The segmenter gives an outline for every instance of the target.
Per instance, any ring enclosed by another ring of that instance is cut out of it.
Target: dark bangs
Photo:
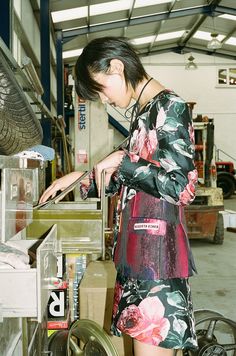
[[[93,101],[98,100],[99,97],[98,92],[102,91],[103,87],[92,78],[91,71],[86,64],[86,59],[83,58],[85,57],[84,52],[79,56],[79,57],[76,63],[75,68],[75,89],[79,97],[86,100],[90,100]]]
[[[142,81],[143,79],[148,77],[146,72],[141,62],[137,53],[127,39],[116,37],[101,37],[93,40],[86,46],[76,62],[75,69],[75,86],[77,94],[83,99],[94,100],[98,99],[98,93],[103,91],[103,86],[98,83],[93,79],[93,75],[100,72],[109,73],[110,61],[113,59],[118,59],[124,63],[124,74],[126,85],[130,84],[135,89],[138,83]]]

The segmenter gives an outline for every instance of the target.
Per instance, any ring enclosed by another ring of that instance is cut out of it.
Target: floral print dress
[[[188,107],[186,103],[172,91],[164,90],[154,97],[141,111],[135,119],[131,127],[129,148],[118,170],[111,180],[109,185],[106,189],[107,194],[119,193],[120,197],[116,217],[113,255],[117,271],[117,276],[114,299],[112,330],[113,334],[119,336],[125,333],[142,342],[166,348],[182,349],[184,348],[193,349],[197,347],[194,325],[193,309],[188,278],[196,271],[186,232],[183,208],[194,200],[197,180],[197,172],[194,165],[194,134]],[[81,186],[81,192],[83,197],[93,196],[96,188],[92,174],[89,188]]]

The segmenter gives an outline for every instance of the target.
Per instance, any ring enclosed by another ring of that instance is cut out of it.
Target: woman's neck
[[[140,108],[142,108],[155,96],[161,91],[165,89],[166,88],[157,81],[158,80],[152,79],[147,85],[147,83],[151,77],[146,78],[141,82],[138,84],[136,88],[133,96],[135,100],[138,100],[139,97],[139,101]],[[147,86],[144,88],[145,84]],[[143,89],[143,92],[141,93],[142,89]],[[140,92],[141,94],[141,96],[140,97]]]

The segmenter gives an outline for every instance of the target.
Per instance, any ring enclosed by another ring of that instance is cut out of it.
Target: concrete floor
[[[194,309],[208,309],[216,311],[233,320],[236,322],[236,233],[225,231],[225,236],[223,245],[215,245],[206,240],[190,240],[192,250],[198,270],[198,274],[190,279],[192,290]],[[224,201],[224,208],[236,211],[236,195]]]

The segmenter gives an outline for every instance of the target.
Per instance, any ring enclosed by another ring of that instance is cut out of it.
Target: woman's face
[[[123,71],[123,63],[120,61],[115,59],[111,61],[111,65],[108,73],[101,72],[94,74],[93,78],[97,82],[102,85],[104,89],[98,93],[103,104],[108,103],[114,106],[117,106],[121,108],[127,108],[132,98],[133,91],[130,85],[126,85],[125,79]]]

